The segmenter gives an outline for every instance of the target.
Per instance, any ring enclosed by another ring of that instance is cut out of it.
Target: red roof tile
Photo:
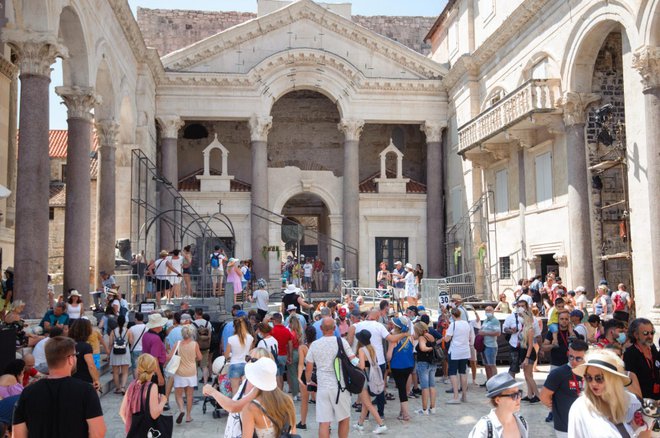
[[[67,154],[68,138],[68,130],[49,130],[49,158],[66,158]],[[98,138],[95,131],[93,131],[93,137],[92,150],[97,152],[98,148]]]
[[[198,169],[198,170],[184,177],[179,180],[178,189],[180,191],[200,191],[200,182],[195,176],[203,174],[203,169]],[[251,188],[250,184],[236,179],[230,180],[230,192],[250,192]],[[214,169],[210,169],[211,175],[219,175],[222,173]]]
[[[360,193],[378,193],[377,184],[374,180],[380,177],[380,171],[361,181],[358,189]],[[415,180],[410,179],[406,186],[406,192],[412,194],[426,194],[426,185]],[[386,173],[387,178],[396,178],[396,172],[387,168]],[[403,174],[404,179],[408,177]]]
[[[66,192],[66,185],[62,183],[50,183],[49,204],[50,207],[61,207],[65,206]]]

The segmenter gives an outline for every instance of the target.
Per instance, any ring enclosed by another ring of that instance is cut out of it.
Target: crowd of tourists
[[[54,299],[37,327],[27,329],[20,315],[25,303],[15,299],[2,316],[5,324],[16,329],[19,358],[8,364],[0,376],[0,423],[17,437],[38,436],[105,436],[106,426],[99,398],[103,389],[100,377],[103,360],[107,360],[112,372],[114,395],[122,397],[120,413],[128,437],[146,436],[156,430],[164,438],[194,421],[194,395],[200,388],[207,401],[228,412],[225,436],[277,437],[306,430],[310,421],[318,423],[319,437],[330,437],[333,422],[341,438],[356,433],[386,434],[393,421],[405,423],[425,417],[446,421],[440,414],[447,405],[467,405],[472,415],[481,409],[477,395],[483,386],[493,408],[474,425],[470,437],[532,436],[530,423],[520,414],[521,403],[544,404],[557,437],[644,437],[659,430],[657,403],[660,398],[660,359],[654,342],[655,328],[648,319],[631,319],[632,299],[623,284],[612,292],[604,282],[590,304],[582,287],[567,291],[555,274],[522,282],[512,298],[506,296],[478,312],[458,294],[432,318],[408,282],[417,286],[423,275],[421,268],[397,262],[391,272],[382,264],[378,286],[401,289],[372,308],[345,295],[332,302],[309,303],[294,282],[285,286],[280,308],[273,310],[266,280],[258,279],[249,298],[254,305],[235,304],[231,310],[231,319],[223,325],[212,323],[202,308],[191,310],[185,301],[177,312],[129,313],[124,297],[110,292],[102,318],[90,315],[77,290],[69,290],[66,300]],[[550,362],[550,372],[541,387],[533,377],[540,356]],[[508,371],[497,373],[498,349],[502,342],[508,344]],[[385,404],[396,404],[397,418],[386,417]],[[484,366],[486,381],[477,381],[478,359]],[[309,404],[315,404],[315,419],[309,419]],[[447,391],[438,391],[436,383],[445,383]]]

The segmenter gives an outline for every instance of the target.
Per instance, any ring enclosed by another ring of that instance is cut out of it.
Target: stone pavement
[[[385,436],[399,436],[403,437],[428,436],[432,430],[434,436],[453,438],[465,438],[479,418],[490,411],[489,401],[485,396],[485,389],[470,385],[467,403],[456,405],[447,405],[443,402],[451,396],[444,392],[451,385],[442,383],[442,379],[437,378],[436,383],[438,391],[437,413],[428,417],[420,417],[412,414],[412,421],[404,422],[396,420],[398,413],[398,400],[387,402],[384,420],[389,429]],[[193,422],[187,424],[175,425],[174,436],[178,438],[197,438],[201,436],[223,436],[226,420],[226,414],[219,419],[213,419],[210,404],[206,414],[202,414],[202,403],[200,397],[192,412]],[[523,401],[521,411],[530,426],[529,436],[539,437],[546,436],[555,436],[551,424],[544,421],[548,410],[539,403],[532,405]],[[122,396],[111,394],[102,397],[102,403],[108,430],[106,437],[111,438],[125,437],[123,424],[118,414]],[[315,418],[315,406],[310,404],[306,431],[297,431],[304,438],[318,437],[318,428]],[[367,422],[365,426],[365,432],[361,433],[351,429],[350,436],[371,435],[375,422]],[[548,365],[540,365],[541,372],[535,374],[535,378],[540,387],[547,375]],[[411,399],[410,404],[411,413],[421,408],[421,399]],[[482,367],[478,371],[477,382],[482,383],[485,379]],[[359,415],[353,411],[350,424],[356,423]],[[395,393],[394,384],[391,378],[387,391]],[[173,393],[170,399],[170,405],[177,411]],[[201,387],[196,393],[196,398],[201,396]],[[299,414],[300,402],[296,402],[296,409]],[[336,436],[336,425],[333,425],[333,436]],[[506,371],[507,367],[499,367],[499,371]],[[522,373],[517,376],[521,379]]]

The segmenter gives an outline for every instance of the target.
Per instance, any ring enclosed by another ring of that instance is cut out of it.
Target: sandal
[[[389,393],[387,393],[386,396],[386,400],[393,401],[395,400],[395,396],[393,394]]]
[[[184,416],[186,414],[182,413],[179,413],[179,414],[176,419],[176,424],[181,424]]]
[[[116,388],[114,391],[114,394],[121,394],[121,390],[120,388]]]
[[[400,415],[397,418],[398,420],[403,421],[410,421],[411,417],[410,416],[406,416]]]

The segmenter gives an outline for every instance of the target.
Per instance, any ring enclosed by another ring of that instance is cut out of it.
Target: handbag
[[[179,347],[181,342],[177,342],[177,344],[173,355],[168,363],[165,368],[165,370],[168,374],[173,375],[176,373],[180,365],[181,359],[181,358],[178,354]]]
[[[141,407],[140,412],[132,414],[131,426],[126,437],[129,438],[171,438],[173,435],[173,416],[160,415],[157,419],[152,419],[150,412],[150,393],[154,384],[149,382],[146,398],[146,403],[141,401]]]

